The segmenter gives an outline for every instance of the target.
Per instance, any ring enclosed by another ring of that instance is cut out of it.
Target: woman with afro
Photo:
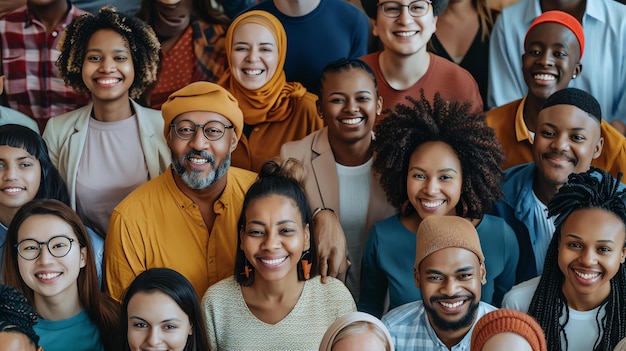
[[[67,27],[59,44],[61,53],[57,61],[59,71],[65,82],[78,92],[89,93],[93,101],[87,106],[54,118],[46,127],[43,136],[48,145],[50,157],[67,184],[72,205],[86,225],[92,228],[101,235],[105,235],[113,208],[134,189],[148,180],[159,175],[170,165],[170,152],[162,133],[164,123],[159,111],[145,108],[134,101],[155,80],[159,58],[159,43],[153,30],[144,22],[134,17],[124,15],[104,6],[97,15],[86,14],[76,19]]]
[[[421,99],[408,98],[409,105],[399,105],[390,112],[390,117],[381,121],[375,129],[376,137],[373,145],[375,153],[373,167],[380,176],[380,182],[391,204],[399,209],[400,213],[377,223],[369,234],[362,259],[361,295],[358,304],[358,309],[379,317],[384,313],[385,293],[389,293],[389,310],[422,297],[415,285],[413,276],[417,229],[423,218],[433,215],[454,215],[464,217],[476,226],[485,258],[487,276],[482,288],[482,300],[498,307],[504,294],[513,286],[519,253],[516,237],[510,227],[500,218],[486,214],[493,202],[499,198],[501,191],[499,183],[502,175],[501,165],[503,152],[492,130],[485,125],[483,113],[474,113],[471,104],[455,100],[449,101],[436,94],[432,106],[422,91]]]

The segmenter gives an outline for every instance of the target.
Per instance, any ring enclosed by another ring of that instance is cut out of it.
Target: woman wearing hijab
[[[219,83],[235,96],[244,115],[244,129],[237,148],[232,154],[232,165],[258,172],[264,162],[279,154],[281,145],[289,141],[299,140],[323,126],[323,120],[318,117],[315,101],[317,97],[309,92],[298,82],[286,82],[284,69],[287,47],[287,42],[285,30],[277,18],[265,11],[250,11],[239,16],[229,27],[226,37],[226,51],[229,67]]]

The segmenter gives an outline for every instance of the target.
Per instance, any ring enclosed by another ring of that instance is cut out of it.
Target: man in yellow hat
[[[246,170],[230,167],[230,157],[237,144],[243,129],[243,115],[235,98],[223,88],[215,84],[206,82],[195,82],[171,94],[162,107],[165,137],[172,154],[172,165],[164,174],[149,181],[134,191],[116,207],[112,214],[105,245],[106,285],[111,296],[119,300],[125,290],[139,273],[153,267],[168,267],[180,272],[191,282],[199,296],[203,295],[209,286],[233,274],[237,243],[236,224],[241,211],[245,193],[256,178],[256,174]]]

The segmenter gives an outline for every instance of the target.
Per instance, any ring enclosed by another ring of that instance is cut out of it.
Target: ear
[[[231,136],[230,151],[231,153],[235,150],[238,144],[239,139],[238,138],[233,128],[232,138]]]
[[[0,96],[3,93],[4,85],[5,76],[4,75],[0,75]]]
[[[304,244],[303,251],[309,250],[310,248],[310,231],[309,224],[307,224],[304,229]]]
[[[239,250],[240,248],[243,252],[243,246],[244,232],[244,228],[242,227],[239,232],[239,239],[240,244],[239,245]]]
[[[624,264],[624,263],[626,259],[626,245],[622,250],[621,252],[620,263],[623,264]]]
[[[480,269],[481,285],[485,285],[487,283],[486,276],[486,271],[484,262],[480,264]]]
[[[80,250],[80,268],[82,268],[86,266],[87,248],[88,247],[82,247]]]
[[[380,115],[382,111],[383,101],[383,97],[381,96],[379,96],[377,101],[376,114],[379,115]]]
[[[593,159],[597,159],[601,154],[603,148],[604,138],[602,137],[600,137],[597,143],[594,148]]]
[[[582,65],[581,63],[577,63],[574,69],[573,75],[575,76],[579,76],[582,71],[583,66]]]
[[[414,274],[415,284],[416,288],[420,289],[420,276],[419,271],[418,269],[414,267]]]
[[[189,336],[193,335],[193,325],[190,325],[189,333],[188,334]]]
[[[321,107],[320,99],[319,97],[316,101],[316,106],[318,115],[323,118],[323,115]]]
[[[377,20],[373,19],[371,20],[372,24],[372,32],[373,36],[378,37],[379,35],[377,28]]]

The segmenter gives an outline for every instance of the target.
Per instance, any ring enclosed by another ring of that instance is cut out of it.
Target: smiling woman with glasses
[[[409,14],[413,17],[421,17],[427,14],[430,6],[432,3],[428,0],[419,0],[409,3],[408,5],[404,5],[399,2],[395,1],[390,1],[378,3],[377,6],[380,7],[384,16],[392,18],[396,18],[401,16],[403,11],[404,7],[408,8]]]
[[[15,215],[7,232],[7,239],[2,272],[3,284],[11,285],[22,291],[34,307],[40,318],[34,329],[40,337],[40,344],[47,351],[68,350],[68,343],[72,344],[72,350],[120,350],[122,345],[119,321],[119,306],[116,302],[99,290],[95,263],[91,240],[77,214],[65,204],[56,200],[34,200],[22,206]]]

